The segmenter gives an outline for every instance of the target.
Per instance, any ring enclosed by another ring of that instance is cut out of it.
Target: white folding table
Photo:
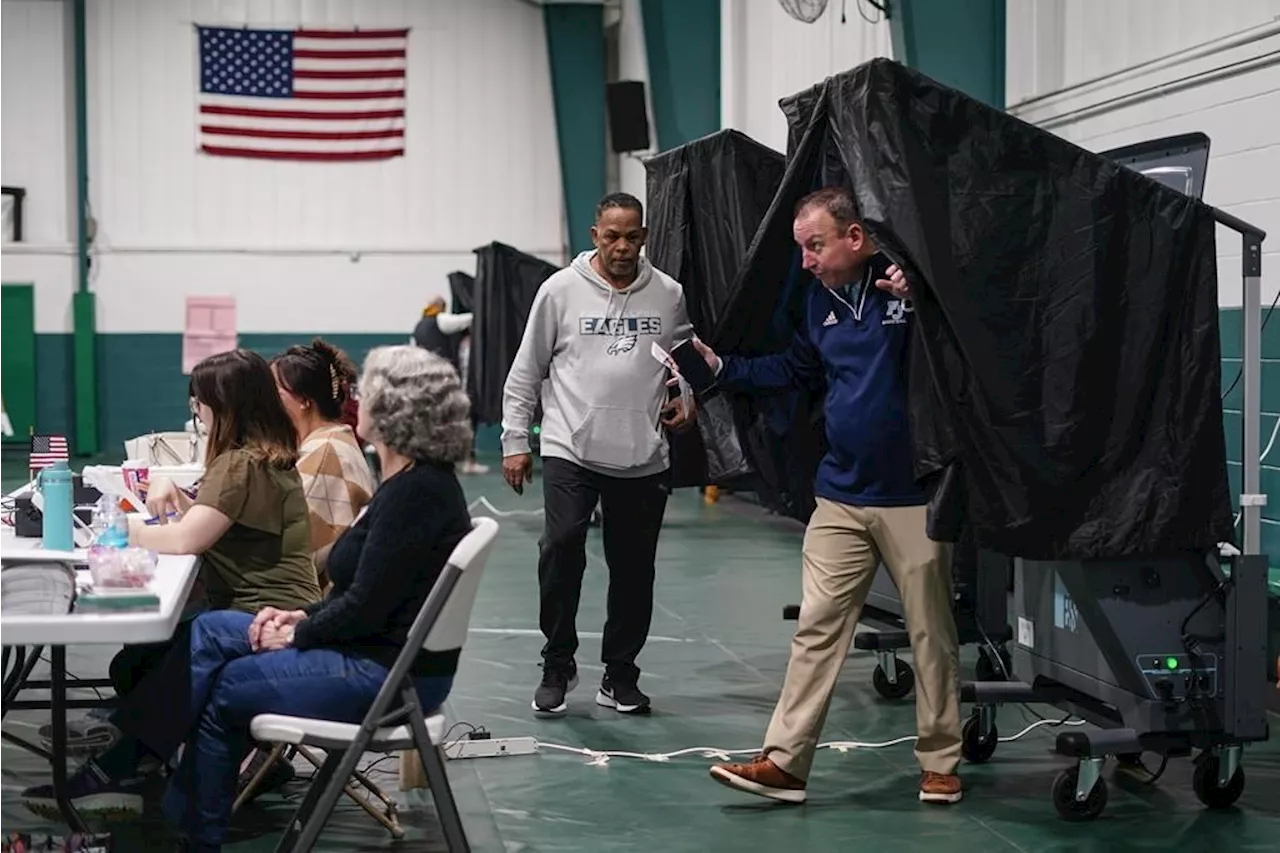
[[[52,752],[48,752],[6,734],[4,738],[48,759],[52,764],[54,789],[62,815],[74,831],[85,832],[87,828],[66,797],[66,712],[69,706],[82,707],[82,702],[67,703],[65,653],[67,645],[161,643],[171,638],[180,620],[198,572],[198,557],[161,555],[150,588],[161,601],[156,611],[108,613],[75,612],[74,603],[70,612],[54,614],[16,614],[0,616],[0,646],[35,649],[31,658],[15,667],[14,676],[5,678],[3,714],[12,709],[49,709],[52,715]],[[6,563],[48,562],[75,565],[77,579],[87,578],[87,551],[45,552],[39,539],[17,537],[12,527],[0,527],[0,557]],[[27,680],[43,646],[50,647],[50,678],[49,682]],[[50,690],[50,702],[16,702],[16,697],[24,687]]]

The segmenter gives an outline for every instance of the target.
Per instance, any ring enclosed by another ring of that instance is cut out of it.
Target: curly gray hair
[[[382,442],[390,449],[413,459],[455,463],[470,457],[474,439],[469,399],[462,389],[457,371],[448,361],[416,346],[397,345],[374,348],[366,357],[357,390],[371,421],[368,439]]]

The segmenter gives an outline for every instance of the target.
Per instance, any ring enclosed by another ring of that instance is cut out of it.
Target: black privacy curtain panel
[[[504,244],[495,242],[477,249],[477,271],[473,288],[472,346],[468,380],[468,392],[472,400],[474,415],[480,424],[501,423],[503,388],[507,374],[520,344],[535,294],[543,282],[558,270],[557,266]]]
[[[842,184],[854,191],[863,220],[883,251],[904,267],[915,286],[916,337],[910,357],[910,400],[917,473],[932,489],[930,536],[952,542],[967,523],[981,549],[1038,559],[1103,559],[1210,550],[1234,539],[1222,414],[1214,222],[1210,210],[1199,202],[888,60],[874,60],[781,102],[791,128],[787,173],[750,251],[713,341],[726,351],[750,351],[770,338],[795,273],[795,250],[789,238],[793,205],[805,192],[825,184]]]
[[[455,314],[469,313],[473,311],[474,303],[474,277],[462,271],[449,272],[448,279],[451,298],[451,312]]]
[[[783,155],[734,130],[723,130],[646,159],[649,240],[646,252],[654,265],[683,284],[688,312],[696,333],[707,340],[722,315],[746,252],[781,182],[786,165]],[[672,485],[678,487],[709,484],[706,447],[699,429],[671,435]]]

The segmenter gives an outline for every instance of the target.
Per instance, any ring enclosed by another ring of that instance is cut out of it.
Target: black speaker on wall
[[[609,125],[613,151],[618,154],[649,150],[650,143],[644,82],[638,81],[619,81],[606,84],[606,97]]]

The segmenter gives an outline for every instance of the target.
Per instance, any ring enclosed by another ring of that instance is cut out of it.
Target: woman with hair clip
[[[267,607],[295,610],[316,603],[321,597],[311,560],[307,503],[297,469],[297,439],[266,360],[252,351],[238,350],[209,357],[193,367],[189,387],[195,414],[209,431],[204,472],[194,499],[162,478],[152,483],[146,504],[159,523],[130,519],[130,544],[167,554],[200,555],[199,592],[193,591],[187,611],[226,610],[255,614]],[[189,714],[190,691],[173,687],[190,680],[190,619],[183,619],[169,643],[125,647],[112,663],[111,676],[121,698],[110,720],[123,735],[111,748],[85,764],[68,782],[69,797],[78,810],[88,815],[141,814],[139,764],[148,759],[169,760],[173,720]],[[59,812],[51,785],[23,790],[21,801],[37,814],[56,818]]]
[[[344,407],[350,398],[351,388],[357,377],[355,366],[345,353],[318,337],[308,346],[294,346],[272,360],[271,366],[283,405],[295,429],[300,446],[298,468],[310,514],[310,546],[321,592],[330,585],[324,563],[334,541],[351,525],[372,496],[376,484],[368,463],[352,428],[343,422]]]
[[[300,451],[297,466],[309,510],[311,555],[322,594],[330,585],[325,563],[330,549],[370,501],[376,485],[371,470],[352,427],[344,422],[344,411],[357,375],[355,366],[344,352],[318,337],[308,346],[294,346],[272,359],[271,366],[281,400],[298,437]],[[263,770],[273,751],[269,747],[256,749],[243,764],[238,788],[242,795],[258,779],[244,802],[289,783],[294,775],[292,763],[283,754],[265,774]]]

